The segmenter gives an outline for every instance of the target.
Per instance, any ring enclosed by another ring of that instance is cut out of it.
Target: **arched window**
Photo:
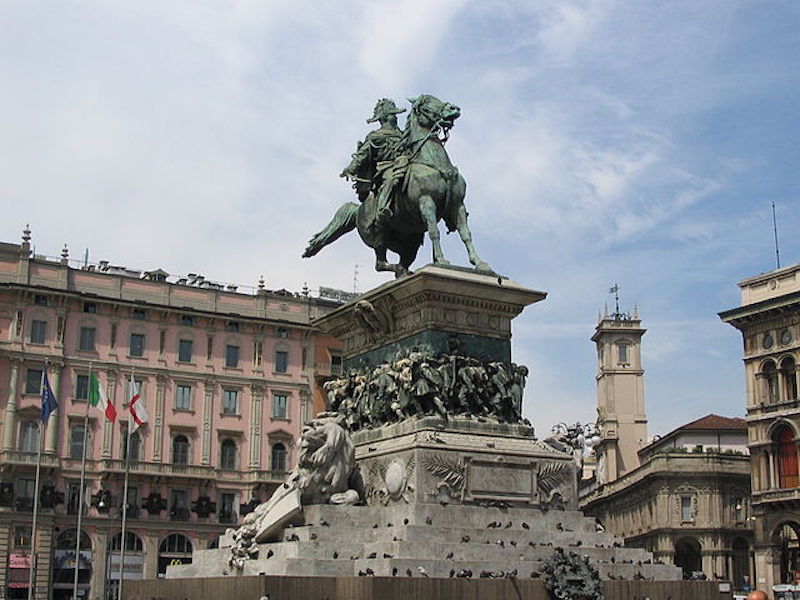
[[[143,552],[143,544],[141,538],[132,532],[126,532],[126,541],[125,548],[126,552]],[[108,544],[108,551],[121,551],[121,546],[122,534],[120,531],[111,538]]]
[[[780,374],[784,392],[785,400],[797,400],[797,395],[796,363],[792,357],[785,357],[780,364]]]
[[[684,537],[675,542],[675,547],[674,564],[682,568],[684,579],[690,579],[694,574],[702,571],[701,545],[694,537]]]
[[[166,573],[166,568],[170,565],[191,564],[193,547],[192,542],[185,536],[174,532],[163,539],[159,547],[158,568],[158,573],[162,574]]]
[[[20,426],[19,450],[22,452],[37,452],[39,447],[39,430],[38,423],[34,421],[24,421]]]
[[[772,439],[777,446],[778,478],[780,488],[793,488],[798,486],[798,464],[797,445],[795,441],[795,434],[793,429],[787,425],[780,425],[773,434]]]
[[[231,470],[236,469],[236,444],[233,440],[227,439],[221,443],[220,464],[220,469]]]
[[[770,359],[763,364],[761,375],[764,383],[764,400],[768,403],[777,403],[779,398],[778,389],[778,375],[775,363]]]
[[[187,465],[189,461],[189,443],[188,438],[184,435],[180,434],[173,437],[172,450],[172,463],[176,465]]]
[[[286,447],[281,443],[276,443],[272,445],[271,458],[271,471],[284,472],[287,470],[287,454]]]
[[[792,522],[785,522],[777,527],[772,536],[772,546],[777,547],[780,553],[780,581],[777,583],[793,583],[795,579],[795,574],[800,568],[800,541],[798,536],[799,524]]]
[[[75,564],[75,553],[77,538],[77,530],[73,528],[64,531],[56,538],[54,554],[53,575],[53,588],[58,589],[64,589],[69,585],[70,591],[74,580]],[[78,563],[78,582],[81,590],[85,590],[85,597],[89,597],[89,589],[92,571],[92,543],[90,537],[85,531],[81,531],[80,540],[80,551]]]

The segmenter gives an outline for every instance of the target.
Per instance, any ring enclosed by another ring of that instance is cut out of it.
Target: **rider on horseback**
[[[377,102],[372,116],[366,123],[380,122],[380,128],[369,133],[364,141],[359,143],[350,163],[339,176],[352,179],[359,201],[363,203],[372,191],[378,199],[375,218],[377,223],[384,223],[391,214],[390,204],[392,191],[398,176],[398,172],[393,163],[401,152],[403,132],[398,129],[397,114],[403,113],[406,109],[399,109],[393,100],[384,98]]]

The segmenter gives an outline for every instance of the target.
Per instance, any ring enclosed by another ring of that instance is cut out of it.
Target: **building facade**
[[[752,582],[751,552],[753,536],[749,505],[749,458],[747,454],[747,429],[744,419],[710,415],[683,426],[654,441],[639,451],[640,466],[608,484],[583,489],[581,505],[586,514],[597,517],[610,533],[624,537],[627,546],[641,547],[653,553],[655,559],[682,567],[686,578],[702,574],[709,578],[730,579],[737,590]]]
[[[798,442],[800,438],[800,405],[798,398],[797,362],[800,357],[800,263],[747,279],[738,284],[741,290],[741,306],[721,313],[721,319],[738,329],[742,333],[746,388],[746,406],[752,473],[752,502],[755,521],[755,562],[757,582],[760,587],[770,587],[776,584],[797,582],[800,578],[800,487],[798,477]]]
[[[75,569],[78,565],[78,597],[95,600],[115,597],[120,572],[122,488],[127,454],[129,467],[128,516],[124,578],[155,578],[171,563],[190,561],[193,549],[214,546],[219,535],[259,502],[268,498],[296,462],[296,441],[302,422],[313,415],[317,387],[325,378],[314,369],[333,371],[336,341],[316,336],[311,321],[336,304],[308,296],[260,288],[250,294],[209,282],[196,275],[176,279],[159,270],[144,273],[106,264],[73,269],[65,252],[60,261],[33,257],[27,230],[21,244],[0,244],[0,490],[0,598],[27,598],[37,449],[42,445],[40,500],[37,533],[36,599],[60,600],[72,597]],[[132,437],[127,449],[127,383],[132,377],[151,417]],[[46,369],[60,406],[41,433],[39,426],[41,377]],[[114,423],[87,403],[90,377],[95,375],[119,414]],[[79,503],[83,441],[86,445],[85,501]],[[75,556],[78,513],[82,513],[81,552]]]

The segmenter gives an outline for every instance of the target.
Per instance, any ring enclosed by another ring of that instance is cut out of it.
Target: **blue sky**
[[[18,241],[22,227],[30,222],[37,252],[56,256],[66,242],[74,259],[90,248],[90,260],[181,274],[200,272],[209,279],[253,286],[263,273],[269,287],[299,290],[304,283],[352,289],[356,264],[360,291],[387,280],[372,271],[372,254],[352,233],[310,261],[299,258],[305,242],[353,192],[337,175],[369,128],[365,122],[377,97],[405,98],[430,92],[463,108],[447,148],[468,183],[467,204],[478,252],[499,272],[550,295],[515,321],[514,358],[532,368],[524,408],[542,435],[556,422],[593,419],[595,400],[593,330],[612,283],[620,284],[623,309],[638,305],[645,328],[646,398],[651,434],[663,432],[711,412],[732,416],[745,412],[739,333],[719,321],[716,312],[739,305],[737,281],[775,267],[770,202],[776,202],[783,265],[798,262],[798,94],[800,90],[800,4],[790,1],[741,2],[734,0],[619,2],[608,0],[518,2],[442,0],[335,2],[82,1],[60,3],[10,0],[0,4],[0,164],[1,240]],[[444,248],[454,263],[467,264],[461,244],[450,235]],[[431,255],[427,243],[416,264]]]

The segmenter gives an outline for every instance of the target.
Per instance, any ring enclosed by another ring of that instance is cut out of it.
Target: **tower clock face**
[[[782,345],[787,345],[791,343],[793,338],[792,334],[789,329],[784,329],[786,330],[783,330],[780,336],[780,341]]]
[[[769,349],[774,345],[774,341],[772,336],[769,333],[764,336],[762,343],[762,347],[765,349]]]

